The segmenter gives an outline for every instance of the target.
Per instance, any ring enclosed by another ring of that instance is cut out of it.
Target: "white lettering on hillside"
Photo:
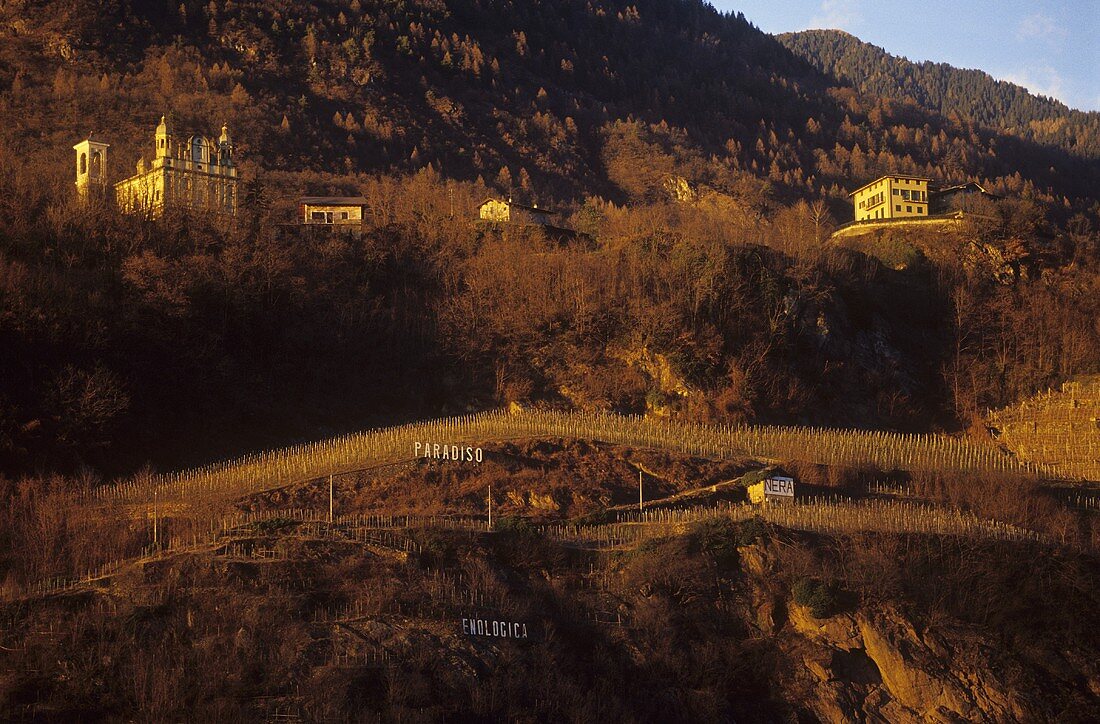
[[[462,618],[461,623],[463,634],[500,638],[519,639],[529,639],[527,624],[519,622],[510,622],[486,619]]]
[[[483,449],[470,446],[464,446],[416,441],[414,445],[414,457],[445,461],[482,463],[483,459]]]

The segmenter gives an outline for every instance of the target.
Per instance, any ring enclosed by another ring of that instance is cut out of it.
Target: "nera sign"
[[[469,635],[520,640],[525,640],[529,638],[527,623],[475,618],[462,618],[461,622],[463,634]]]
[[[789,477],[784,477],[775,476],[764,479],[764,495],[770,497],[794,497],[794,480]]]
[[[482,463],[483,459],[483,449],[469,446],[416,441],[414,445],[414,457],[419,458],[447,461]]]

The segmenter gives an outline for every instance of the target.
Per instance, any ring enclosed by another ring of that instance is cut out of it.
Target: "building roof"
[[[539,213],[557,215],[557,212],[548,208],[542,208],[535,205],[528,205],[513,201],[490,197],[479,203],[479,208],[491,202],[503,203],[511,207],[530,210]]]
[[[850,198],[860,191],[885,179],[892,178],[917,180],[931,183],[933,179],[926,177],[904,174],[886,174],[875,179],[861,186],[848,194]]]
[[[367,200],[363,197],[318,196],[304,196],[299,198],[299,204],[322,206],[346,206],[367,205]]]
[[[983,195],[1000,200],[1001,197],[986,190],[983,186],[976,182],[971,181],[965,183],[943,187],[935,190],[936,195],[942,195],[969,190],[973,190],[978,192]]]

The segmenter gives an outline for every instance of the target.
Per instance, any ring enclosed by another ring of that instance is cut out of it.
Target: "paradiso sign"
[[[480,464],[483,460],[483,452],[481,448],[417,441],[414,445],[414,456],[419,459],[425,459],[461,462],[474,462]]]

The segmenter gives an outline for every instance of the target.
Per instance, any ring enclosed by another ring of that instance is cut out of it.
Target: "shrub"
[[[574,518],[569,521],[570,525],[585,526],[605,525],[614,522],[614,515],[610,512],[604,509],[599,509]]]
[[[837,593],[834,585],[815,578],[802,577],[796,580],[792,588],[792,592],[795,602],[810,609],[811,615],[817,618],[827,618],[835,612],[837,603]]]
[[[740,526],[727,518],[717,518],[696,524],[693,531],[700,549],[714,560],[721,567],[725,567],[735,564],[738,558],[737,545],[740,538]]]
[[[265,520],[258,521],[251,525],[258,534],[270,534],[281,531],[290,527],[296,527],[299,522],[289,518],[278,517]]]
[[[762,481],[770,475],[773,469],[769,467],[751,471],[741,477],[741,481],[746,488]]]
[[[748,520],[740,522],[737,526],[737,545],[738,547],[751,545],[759,541],[767,541],[769,532],[766,522],[758,516]]]
[[[521,517],[506,516],[498,519],[495,525],[496,531],[500,533],[514,536],[518,538],[532,538],[541,536],[541,531],[526,519]]]

